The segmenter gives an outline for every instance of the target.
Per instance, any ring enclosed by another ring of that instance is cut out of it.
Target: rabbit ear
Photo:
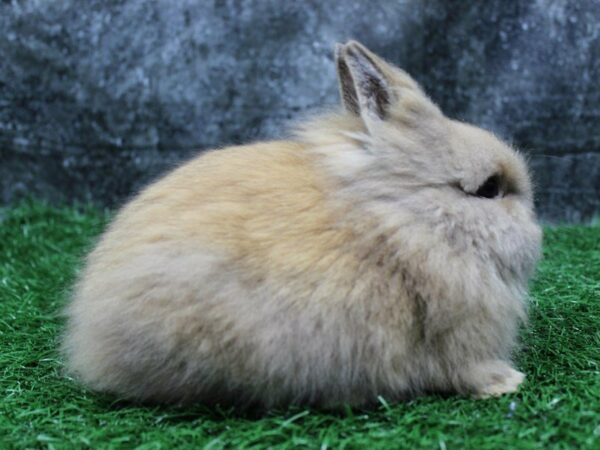
[[[351,113],[361,116],[369,130],[373,124],[386,118],[388,108],[392,102],[393,93],[390,81],[386,75],[389,70],[385,67],[385,63],[356,41],[351,41],[346,44],[336,46],[336,62],[341,94],[344,106]]]
[[[355,115],[360,115],[360,111],[357,94],[354,84],[354,80],[351,75],[350,70],[346,62],[345,56],[343,53],[343,44],[335,44],[335,57],[338,80],[340,95],[343,105],[347,111]]]

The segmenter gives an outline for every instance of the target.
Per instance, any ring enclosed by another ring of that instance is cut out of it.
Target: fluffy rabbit
[[[541,233],[533,212],[531,183],[523,157],[488,132],[445,117],[406,73],[382,60],[355,41],[336,47],[336,61],[344,110],[304,123],[293,140],[262,143],[206,152],[149,186],[122,209],[88,258],[70,304],[64,346],[68,370],[89,387],[140,401],[186,403],[196,401],[272,407],[299,404],[330,407],[367,405],[381,396],[391,401],[434,391],[471,395],[479,397],[515,392],[525,376],[512,367],[510,359],[519,325],[526,317],[527,283],[540,253]]]

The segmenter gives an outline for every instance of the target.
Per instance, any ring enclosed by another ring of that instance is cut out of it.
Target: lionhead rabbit
[[[532,188],[523,157],[486,131],[446,118],[406,73],[381,59],[353,40],[336,48],[336,60],[344,110],[305,123],[293,140],[253,144],[204,153],[148,187],[122,209],[89,256],[68,311],[68,327],[63,344],[69,371],[91,388],[134,399],[165,402],[225,402],[269,407],[297,403],[328,407],[369,404],[381,396],[391,401],[437,390],[485,397],[515,391],[525,376],[511,366],[510,357],[519,323],[526,317],[527,282],[540,252],[541,233],[532,210]]]

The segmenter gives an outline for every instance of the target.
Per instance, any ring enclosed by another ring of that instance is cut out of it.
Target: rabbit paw
[[[491,377],[495,379],[490,384],[485,386],[479,390],[476,395],[477,398],[487,398],[493,396],[499,396],[503,394],[512,393],[516,392],[526,376],[522,372],[509,368],[509,374],[499,377]]]
[[[523,373],[512,368],[508,363],[500,361],[494,361],[477,365],[469,372],[469,378],[475,381],[474,386],[474,396],[481,399],[516,392],[526,377]]]

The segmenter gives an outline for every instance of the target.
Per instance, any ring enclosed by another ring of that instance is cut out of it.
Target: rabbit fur
[[[541,233],[533,212],[531,183],[523,156],[486,131],[445,117],[409,75],[376,56],[360,44],[352,41],[336,47],[336,61],[343,109],[303,123],[291,140],[260,143],[205,152],[146,188],[121,210],[88,257],[67,309],[68,320],[63,345],[67,370],[88,387],[138,401],[177,403],[201,402],[272,407],[301,404],[327,408],[368,405],[381,396],[392,402],[433,391],[485,397],[515,391],[524,378],[510,363],[519,325],[526,317],[527,284],[540,253]]]

